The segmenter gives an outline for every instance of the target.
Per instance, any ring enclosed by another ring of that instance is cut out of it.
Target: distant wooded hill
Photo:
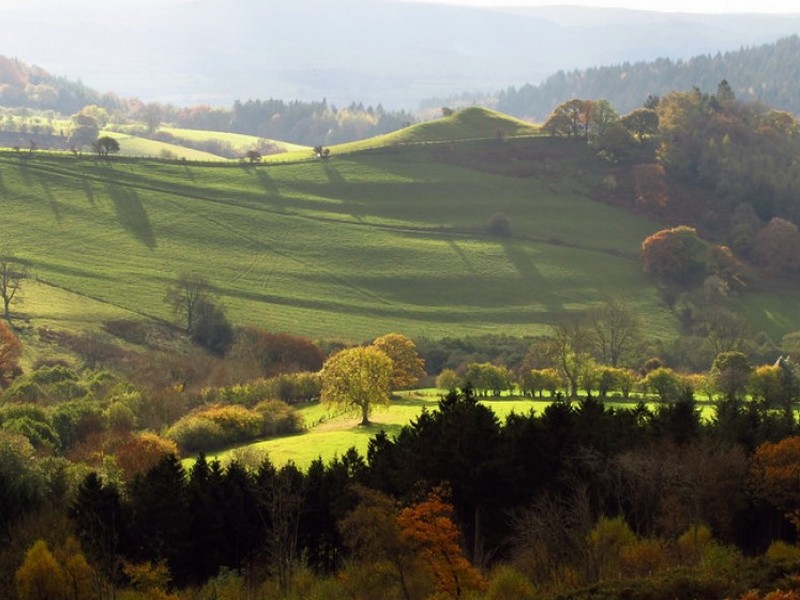
[[[738,98],[745,100],[760,101],[772,107],[800,114],[800,96],[797,92],[800,85],[800,38],[795,35],[773,43],[712,55],[702,55],[686,60],[672,60],[663,58],[648,62],[624,63],[619,65],[556,73],[539,85],[528,84],[518,88],[510,87],[497,97],[497,109],[516,116],[544,120],[555,106],[570,98],[598,99],[605,98],[622,113],[642,106],[648,95],[661,96],[673,90],[686,90],[696,87],[703,89],[714,89],[721,80],[727,80]]]

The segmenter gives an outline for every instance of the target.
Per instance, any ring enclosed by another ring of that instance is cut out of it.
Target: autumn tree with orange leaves
[[[786,517],[800,530],[800,437],[792,436],[775,443],[767,442],[762,444],[757,448],[751,461],[748,484],[751,493],[757,498],[784,512]]]
[[[5,389],[16,376],[20,374],[19,361],[22,354],[22,347],[20,342],[8,326],[0,319],[0,389]]]
[[[666,282],[686,284],[698,281],[706,274],[706,265],[708,253],[707,245],[699,238],[695,229],[687,226],[680,226],[672,228],[661,230],[646,238],[642,244],[642,263],[644,271]]]
[[[431,571],[434,578],[437,593],[444,597],[459,598],[467,591],[481,590],[485,585],[484,579],[478,570],[465,557],[459,543],[460,532],[453,521],[454,507],[446,499],[446,492],[441,488],[435,488],[420,502],[402,510],[397,518],[403,536],[413,543]]]

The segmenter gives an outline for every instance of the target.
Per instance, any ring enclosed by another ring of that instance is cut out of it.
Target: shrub
[[[220,425],[208,419],[200,417],[181,419],[168,429],[166,436],[178,444],[183,451],[190,452],[203,452],[223,445],[224,431]]]
[[[262,435],[267,436],[284,435],[300,432],[303,427],[303,422],[301,416],[294,411],[288,404],[280,400],[268,400],[262,402],[255,406],[253,410],[261,415],[262,419]]]
[[[77,400],[59,404],[52,408],[52,419],[53,425],[59,436],[63,449],[67,450],[91,434],[103,431],[105,423],[100,407],[96,403]]]
[[[249,383],[219,388],[206,388],[201,394],[202,401],[208,404],[236,404],[251,407],[262,401],[270,399],[278,399],[290,404],[313,401],[319,398],[321,391],[321,379],[319,373],[301,372],[279,375],[270,379],[253,381]]]
[[[5,400],[15,402],[36,402],[44,398],[45,394],[41,386],[32,381],[27,378],[17,378],[6,390],[3,396]]]
[[[28,375],[28,379],[33,382],[42,385],[48,385],[66,381],[78,381],[78,375],[72,369],[59,365],[49,367],[42,367],[34,371]]]
[[[534,587],[530,581],[523,575],[510,566],[502,565],[492,571],[484,597],[488,600],[521,600],[532,599],[536,597],[536,593]]]
[[[506,238],[511,236],[511,221],[504,213],[495,213],[489,220],[486,227],[488,232],[492,235]]]
[[[176,442],[183,450],[191,452],[203,451],[251,441],[260,437],[264,428],[264,418],[259,412],[236,405],[215,405],[194,411],[177,421],[166,433],[166,437]]]

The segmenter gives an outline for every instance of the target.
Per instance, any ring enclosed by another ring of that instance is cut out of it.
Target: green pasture
[[[138,137],[130,134],[111,131],[103,131],[102,135],[117,139],[120,145],[120,155],[127,156],[159,157],[166,153],[178,159],[183,159],[199,161],[225,161],[226,159],[211,153],[201,151],[174,144]]]
[[[235,133],[188,129],[173,127],[162,127],[158,130],[168,133],[173,136],[178,140],[187,140],[191,142],[200,142],[212,140],[230,144],[233,149],[243,154],[264,141],[274,144],[279,147],[288,152],[310,152],[310,148],[302,145],[286,142],[274,140],[264,140],[256,136]]]
[[[42,281],[150,318],[172,318],[163,300],[165,288],[183,271],[201,272],[212,282],[232,320],[278,331],[361,340],[394,330],[413,336],[456,336],[483,333],[534,334],[547,332],[549,326],[613,297],[622,297],[644,315],[649,335],[671,335],[676,322],[640,269],[638,250],[642,238],[661,227],[657,222],[590,200],[587,182],[576,176],[522,177],[493,174],[447,162],[430,149],[410,147],[389,153],[364,153],[294,164],[250,167],[220,163],[219,167],[124,159],[105,165],[89,157],[0,154],[0,193],[4,213],[0,234]],[[499,211],[511,222],[511,238],[492,237],[485,232],[486,222]],[[513,144],[548,145],[547,138],[529,138]],[[23,302],[17,309],[36,315]]]

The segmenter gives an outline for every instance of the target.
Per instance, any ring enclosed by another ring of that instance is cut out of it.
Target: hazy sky
[[[740,12],[749,13],[800,13],[800,8],[796,0],[636,0],[481,0],[405,0],[417,2],[429,2],[478,6],[543,6],[561,4],[602,7],[624,8],[665,12],[722,13]]]

